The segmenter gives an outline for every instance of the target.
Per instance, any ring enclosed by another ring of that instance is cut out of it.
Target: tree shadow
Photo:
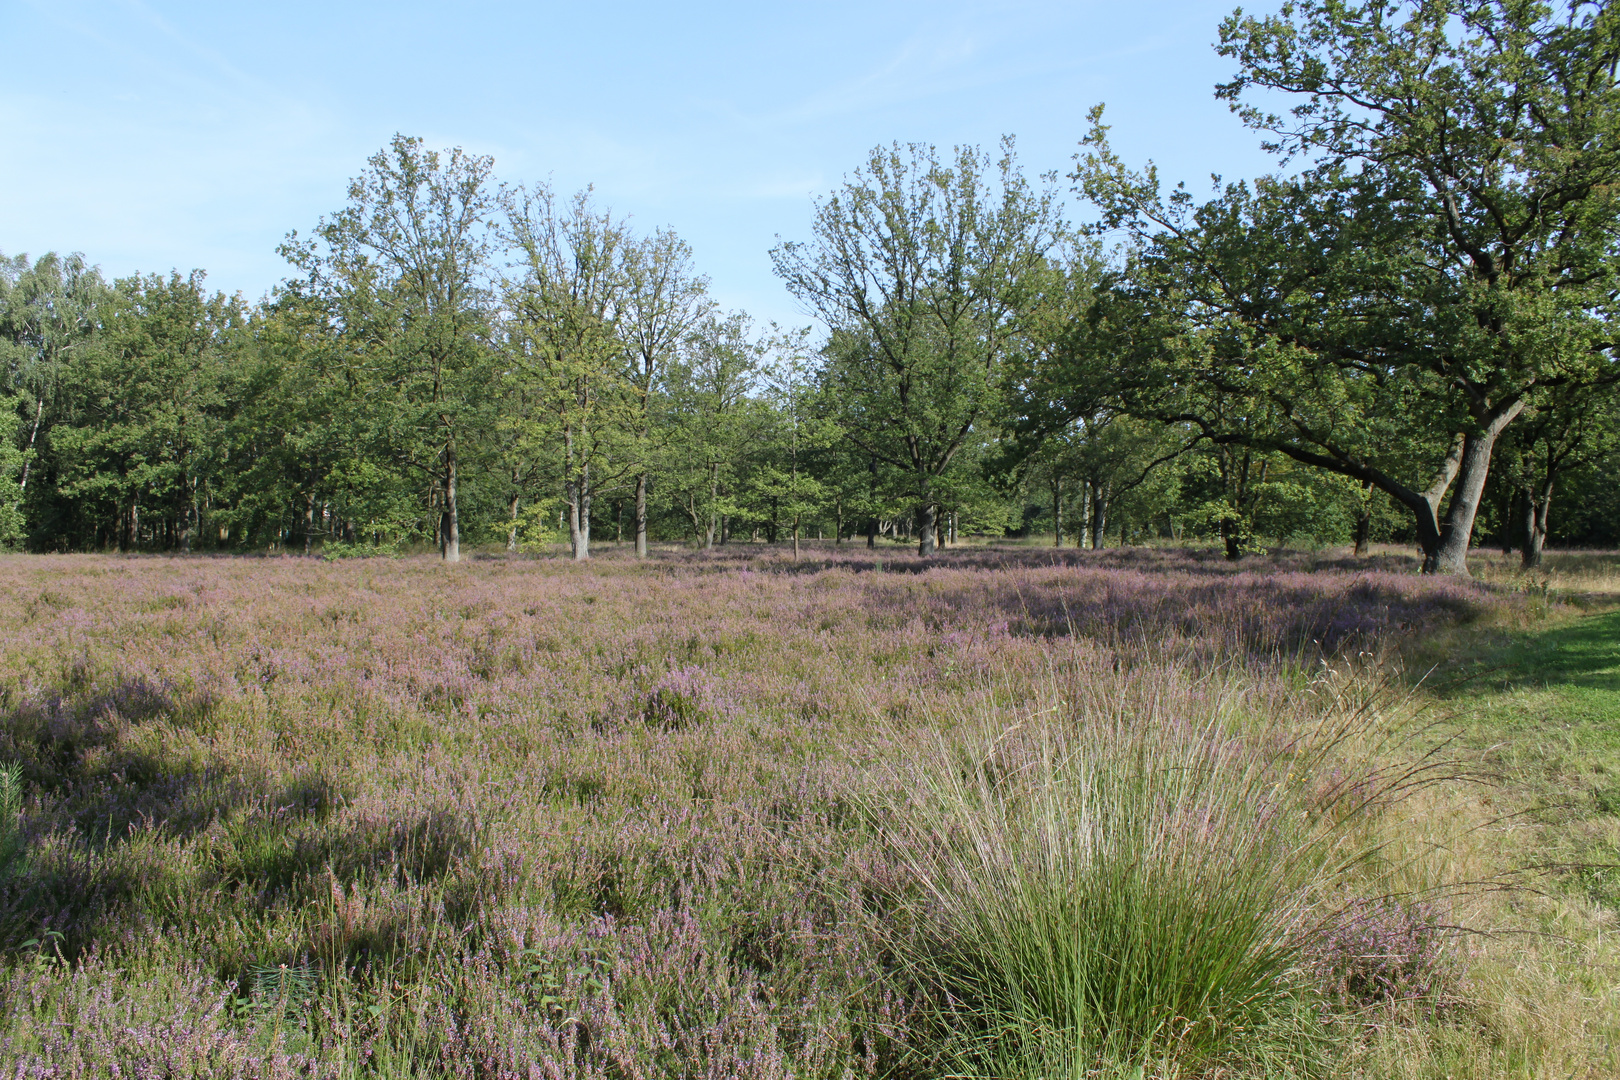
[[[55,930],[64,955],[73,958],[94,944],[111,942],[198,904],[262,911],[278,905],[304,905],[358,881],[406,884],[439,880],[475,848],[475,826],[456,811],[433,807],[399,819],[346,811],[353,794],[338,778],[310,767],[279,776],[164,754],[147,739],[132,738],[141,726],[160,719],[177,724],[208,723],[215,704],[206,696],[136,678],[98,687],[68,680],[61,692],[0,712],[0,764],[19,767],[26,799],[18,820],[0,824],[18,830],[18,853],[0,868],[0,950],[15,950],[22,942]],[[372,926],[370,947],[380,947],[390,934]]]

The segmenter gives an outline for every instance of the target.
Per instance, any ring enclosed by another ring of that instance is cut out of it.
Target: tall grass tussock
[[[1335,1055],[1328,1013],[1338,1004],[1322,982],[1322,943],[1352,916],[1357,890],[1390,888],[1376,867],[1369,826],[1405,793],[1454,774],[1456,765],[1442,755],[1418,754],[1405,713],[1385,693],[1347,702],[1336,671],[1317,679],[1329,707],[1302,722],[1255,715],[1231,673],[1188,673],[1173,662],[1131,673],[1074,671],[1018,722],[999,728],[978,716],[962,717],[925,753],[895,774],[891,790],[910,794],[891,808],[888,838],[913,900],[909,970],[930,991],[951,1075],[993,1077],[1317,1075]]]

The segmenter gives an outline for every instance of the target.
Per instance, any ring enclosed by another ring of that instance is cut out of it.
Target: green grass
[[[1437,698],[1453,714],[1465,738],[1484,753],[1487,767],[1510,793],[1540,818],[1551,820],[1608,815],[1620,810],[1620,611],[1563,619],[1547,627],[1475,643],[1473,655],[1456,663],[1452,671],[1438,673]]]
[[[1454,817],[1448,874],[1453,880],[1508,883],[1508,889],[1478,888],[1459,912],[1463,924],[1494,933],[1472,941],[1469,1001],[1457,1018],[1386,1028],[1368,1042],[1360,1075],[1411,1078],[1606,1077],[1620,1074],[1620,804],[1620,611],[1586,612],[1592,596],[1577,589],[1562,598],[1554,593],[1535,622],[1508,630],[1484,625],[1438,636],[1416,650],[1428,672],[1422,693],[1432,716],[1455,731],[1460,749],[1477,763],[1484,783],[1471,801],[1458,792],[1421,825],[1436,830],[1444,813]]]

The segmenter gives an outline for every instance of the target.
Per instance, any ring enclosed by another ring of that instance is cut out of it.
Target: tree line
[[[397,136],[350,185],[347,204],[281,246],[292,274],[257,305],[207,291],[202,273],[106,280],[79,255],[0,260],[0,543],[37,550],[379,550],[426,542],[455,562],[467,542],[516,548],[565,540],[576,559],[606,534],[644,554],[658,538],[709,547],[739,539],[907,539],[925,555],[965,533],[1050,533],[1057,544],[1216,536],[1234,560],[1263,543],[1414,542],[1430,572],[1464,572],[1470,544],[1490,538],[1536,565],[1546,540],[1611,545],[1620,529],[1612,476],[1620,445],[1614,324],[1620,231],[1620,20],[1606,3],[1303,1],[1265,18],[1231,16],[1217,45],[1238,72],[1217,90],[1279,157],[1278,174],[1196,195],[1115,154],[1098,107],[1069,175],[1025,176],[1012,149],[882,146],[816,206],[810,237],[776,244],[775,273],[820,326],[789,331],[718,309],[686,243],[666,228],[641,233],[591,198],[495,181],[491,160]],[[1064,220],[1068,195],[1084,198],[1086,224]]]

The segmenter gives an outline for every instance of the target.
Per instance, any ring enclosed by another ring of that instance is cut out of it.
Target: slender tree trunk
[[[38,432],[41,426],[43,410],[43,397],[37,398],[36,416],[33,422],[27,446],[28,453],[25,457],[19,483],[19,495],[25,494],[29,478],[33,454],[31,452],[35,446]]]
[[[565,495],[572,557],[576,562],[589,559],[589,463],[576,461],[575,447],[576,433],[570,428],[564,428]]]
[[[844,518],[842,509],[841,494],[835,496],[834,502],[835,518],[835,547],[841,546],[843,538],[842,533]]]
[[[314,505],[315,501],[313,491],[308,491],[306,495],[306,505],[304,515],[304,554],[307,556],[311,554],[314,534]],[[184,538],[182,542],[183,548],[189,549],[189,540]]]
[[[513,493],[509,500],[509,527],[506,548],[507,552],[516,552],[518,548],[519,514],[521,497],[519,493]]]
[[[194,479],[188,474],[185,478],[186,501],[182,511],[182,519],[179,531],[179,545],[182,555],[191,553],[194,521],[197,517],[197,500]]]
[[[936,552],[936,530],[937,508],[932,502],[926,502],[916,511],[919,541],[918,551],[920,556],[930,556]]]
[[[1091,486],[1089,481],[1082,481],[1078,502],[1080,517],[1076,530],[1075,541],[1077,549],[1084,549],[1087,545],[1091,511],[1090,502],[1090,496]]]
[[[589,559],[589,517],[590,511],[589,468],[582,465],[571,471],[567,483],[568,523],[572,555],[577,562]]]
[[[646,473],[641,473],[637,476],[635,490],[635,541],[637,558],[646,558],[648,554],[647,522],[648,516],[647,504],[648,478]]]
[[[1515,548],[1515,531],[1517,525],[1522,531],[1522,523],[1517,519],[1516,514],[1521,504],[1521,492],[1517,490],[1504,490],[1499,503],[1499,543],[1503,556],[1511,555]]]
[[[582,468],[579,504],[579,549],[574,558],[581,560],[590,559],[591,528],[591,515],[593,499],[592,484],[588,464]]]
[[[1364,557],[1368,552],[1370,532],[1372,487],[1371,482],[1363,482],[1362,505],[1357,517],[1354,529],[1354,557]]]
[[[446,563],[458,563],[461,557],[460,552],[459,510],[458,495],[458,461],[455,442],[452,437],[446,441],[446,471],[445,484],[446,532],[443,558]]]
[[[724,543],[723,516],[716,514],[711,508],[708,514],[708,521],[704,537],[704,550],[712,550],[714,545],[717,526],[721,529],[721,542]],[[718,500],[718,462],[711,462],[709,480],[709,504],[712,508]]]
[[[1054,475],[1051,486],[1053,515],[1054,521],[1054,548],[1062,548],[1064,539],[1062,511],[1061,488],[1061,480]]]

